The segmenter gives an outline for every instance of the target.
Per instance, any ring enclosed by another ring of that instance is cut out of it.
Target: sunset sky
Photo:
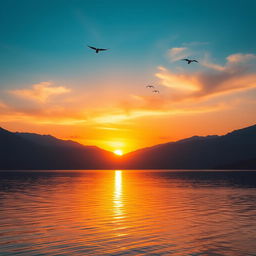
[[[0,126],[11,131],[30,132],[52,135],[62,139],[71,139],[86,145],[95,145],[111,151],[119,149],[127,152],[143,147],[177,140],[195,135],[221,134],[256,123],[256,37],[255,33],[256,17],[256,1],[252,0],[213,0],[160,0],[156,1],[72,0],[31,1],[27,0],[1,1],[0,20]],[[110,49],[97,55],[87,45]],[[187,57],[197,59],[199,63],[187,64],[179,59]],[[161,93],[155,94],[145,86],[149,84],[154,84]]]

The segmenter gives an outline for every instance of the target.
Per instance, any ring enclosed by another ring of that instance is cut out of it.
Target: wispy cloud
[[[255,60],[256,59],[256,55],[254,54],[246,54],[236,53],[238,54],[233,54],[227,57],[228,64],[229,63],[242,63],[247,62],[251,60]]]
[[[210,97],[218,94],[231,93],[239,90],[243,91],[256,87],[256,55],[252,54],[243,54],[239,53],[228,56],[226,64],[222,66],[208,61],[203,61],[202,65],[208,68],[195,72],[187,71],[183,70],[177,73],[160,66],[155,76],[159,78],[161,85],[171,90],[176,100],[181,100],[195,98]]]
[[[70,92],[71,90],[63,86],[55,86],[54,83],[50,82],[43,82],[36,84],[32,85],[32,88],[30,89],[24,89],[10,90],[9,93],[13,95],[31,100],[41,102],[46,102],[51,96],[58,95]]]
[[[129,131],[129,129],[123,128],[113,127],[109,127],[99,126],[101,127],[97,127],[96,129],[101,130],[116,131]]]
[[[175,89],[180,91],[184,91],[184,93],[187,91],[199,91],[200,89],[200,85],[197,77],[190,74],[185,73],[174,73],[171,71],[163,67],[158,67],[159,72],[156,73],[155,76],[160,79],[162,85],[169,88]]]
[[[195,58],[196,56],[201,58],[203,56],[208,52],[204,51],[206,50],[202,51],[202,46],[204,45],[208,45],[208,43],[206,42],[190,42],[188,43],[184,43],[177,47],[173,47],[168,50],[167,55],[168,59],[172,62],[175,62],[185,58]]]
[[[122,112],[118,113],[107,114],[100,116],[94,118],[93,121],[99,124],[108,124],[117,123],[142,117],[161,117],[173,115],[189,115],[198,114],[217,111],[225,109],[228,109],[230,106],[226,104],[216,104],[211,106],[205,107],[206,106],[197,107],[175,108],[167,110],[168,109],[156,110],[158,109],[152,110],[135,109],[131,110],[129,114],[125,113]]]
[[[163,67],[159,67],[155,75],[159,79],[161,88],[160,89],[161,93],[158,95],[130,95],[123,101],[119,103],[118,107],[119,111],[113,112],[106,114],[99,115],[93,119],[98,123],[117,123],[142,117],[155,116],[182,115],[190,115],[230,109],[237,105],[237,98],[239,98],[239,93],[245,92],[256,87],[256,66],[254,62],[255,55],[251,54],[234,54],[226,57],[226,64],[222,66],[208,61],[208,66],[204,68],[200,68],[199,71],[187,71],[183,69],[176,72]],[[229,94],[234,97],[227,97]],[[175,52],[179,53],[179,49]]]
[[[89,126],[96,126],[96,129],[117,131],[125,125],[129,126],[136,119],[147,117],[160,117],[186,115],[191,115],[223,110],[234,107],[233,101],[238,98],[238,94],[256,88],[256,56],[253,54],[243,54],[239,53],[227,56],[225,65],[214,64],[208,59],[207,64],[199,62],[204,66],[198,66],[197,71],[193,70],[180,69],[174,71],[165,67],[159,67],[155,75],[159,80],[159,86],[160,94],[125,94],[124,100],[120,100],[121,97],[114,97],[110,92],[108,96],[95,98],[92,105],[85,104],[84,95],[77,93],[67,96],[73,98],[70,102],[66,100],[66,96],[53,101],[51,97],[61,95],[70,92],[70,89],[62,86],[58,86],[51,82],[44,82],[33,85],[31,89],[22,89],[9,91],[9,98],[13,100],[0,101],[0,116],[3,120],[12,121],[20,121],[41,124],[53,124],[74,125],[81,124]],[[25,99],[29,99],[32,101],[24,101],[18,102],[16,97],[21,97]],[[236,97],[227,99],[226,95],[235,95],[236,92]],[[176,50],[177,55],[184,50]],[[115,123],[122,126],[115,127]]]
[[[59,101],[58,103],[52,102],[48,102],[44,104],[40,104],[38,101],[32,104],[27,104],[27,102],[20,102],[11,100],[8,97],[4,102],[0,102],[0,120],[7,122],[15,122],[19,121],[28,123],[41,124],[56,124],[54,125],[63,124],[69,124],[71,125],[81,123],[86,123],[88,119],[87,115],[84,108],[79,108],[79,106],[75,106],[72,102],[68,104],[65,100],[63,102]]]
[[[168,56],[171,61],[174,62],[184,58],[191,54],[191,50],[190,52],[189,48],[185,47],[175,47],[168,50]]]
[[[74,125],[84,123],[88,122],[87,121],[86,117],[82,115],[78,115],[78,113],[77,112],[69,113],[65,113],[65,111],[57,113],[48,109],[45,111],[38,109],[26,110],[11,108],[11,107],[3,109],[2,110],[0,106],[0,117],[2,121],[7,122],[23,122],[37,124],[42,124],[63,125]]]
[[[246,68],[248,70],[251,67],[255,69],[255,62],[254,64],[250,64],[250,66],[249,68],[248,63],[252,62],[252,61],[256,60],[256,55],[252,54],[246,54],[236,53],[238,54],[233,54],[228,56],[226,59],[226,64],[224,65],[223,66],[215,63],[211,63],[213,62],[209,60],[209,56],[207,55],[205,55],[203,59],[200,62],[202,66],[215,70],[220,71],[224,71],[233,72],[231,71],[235,68],[244,69]]]

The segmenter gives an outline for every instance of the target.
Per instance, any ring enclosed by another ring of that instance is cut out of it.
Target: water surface
[[[119,171],[105,170],[103,171],[58,171],[0,172],[0,255],[5,256],[9,255],[38,256],[48,255],[53,256],[76,255],[137,255],[216,256],[220,255],[237,256],[256,256],[256,171],[145,171]]]

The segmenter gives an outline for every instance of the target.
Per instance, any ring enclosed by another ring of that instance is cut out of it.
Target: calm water
[[[208,255],[249,256],[256,255],[256,171],[233,172],[227,171],[122,171],[79,171],[23,172],[0,173],[0,256],[12,255],[37,256],[48,255],[52,256],[77,255],[164,255],[185,256]]]

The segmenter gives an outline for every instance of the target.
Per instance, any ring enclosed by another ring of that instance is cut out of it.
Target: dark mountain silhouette
[[[175,142],[171,142],[141,149],[127,154],[122,157],[116,157],[110,152],[106,151],[94,146],[85,146],[69,140],[61,140],[49,135],[41,135],[30,133],[13,133],[1,128],[0,129],[0,170],[13,170],[18,169],[22,170],[31,169],[256,169],[256,125],[234,131],[223,136],[195,136]]]
[[[223,136],[208,136],[204,137],[196,136],[175,142],[172,142],[138,150],[130,153],[124,156],[121,163],[120,168],[135,169],[256,169],[256,125],[234,131]]]
[[[26,133],[13,133],[0,128],[0,169],[5,170],[19,169],[23,170],[30,169],[97,169],[112,168],[115,157],[112,153],[93,146],[84,146],[76,142],[61,140],[48,135],[42,135]]]
[[[54,146],[63,147],[71,146],[69,147],[83,148],[84,146],[76,142],[69,140],[62,140],[57,138],[50,135],[43,135],[32,133],[24,133],[16,132],[17,135],[32,142],[42,146],[49,146],[53,147]],[[93,146],[86,146],[89,147],[95,147]]]
[[[218,169],[237,169],[252,170],[256,170],[256,158],[252,159],[249,159],[241,161],[235,162],[233,163],[220,166],[218,166]]]

